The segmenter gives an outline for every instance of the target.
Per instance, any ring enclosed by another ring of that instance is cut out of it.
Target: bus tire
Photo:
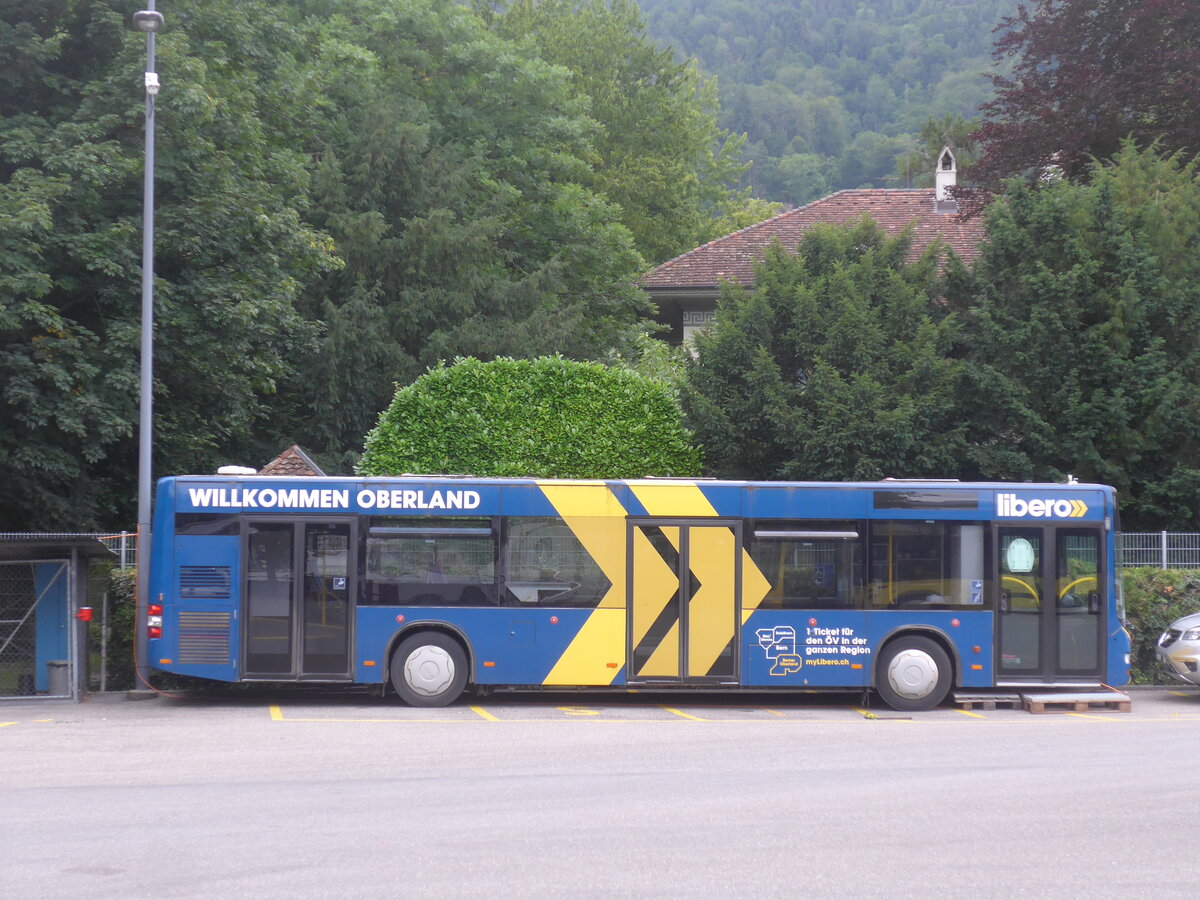
[[[390,677],[393,687],[402,700],[409,705],[419,707],[440,707],[448,705],[460,696],[466,685],[468,674],[467,656],[460,643],[451,636],[440,632],[426,631],[409,636],[402,641],[392,656],[390,666]]]
[[[901,711],[922,711],[934,708],[945,698],[951,686],[952,666],[946,651],[935,641],[926,637],[911,635],[898,638],[888,643],[880,654],[876,667],[875,687],[882,699],[892,708]]]

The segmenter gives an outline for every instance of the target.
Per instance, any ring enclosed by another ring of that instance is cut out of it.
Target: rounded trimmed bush
[[[700,454],[682,423],[680,411],[664,385],[631,371],[572,361],[557,356],[526,360],[502,358],[487,362],[468,357],[433,369],[399,391],[368,436],[358,471],[361,475],[464,474],[486,477],[631,478],[647,476],[694,476],[700,474]]]

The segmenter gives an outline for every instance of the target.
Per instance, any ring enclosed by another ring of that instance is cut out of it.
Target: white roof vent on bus
[[[249,467],[233,465],[220,466],[217,471],[217,475],[253,475],[257,474],[257,470],[253,468]]]

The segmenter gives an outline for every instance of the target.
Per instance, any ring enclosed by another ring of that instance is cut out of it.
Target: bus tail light
[[[162,637],[163,613],[163,594],[159,593],[156,598],[158,602],[147,603],[147,637],[151,639],[158,639]]]

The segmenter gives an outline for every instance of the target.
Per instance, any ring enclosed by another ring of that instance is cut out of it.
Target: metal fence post
[[[1167,548],[1168,543],[1166,531],[1161,531],[1161,569],[1168,569]]]
[[[110,637],[108,591],[102,593],[101,649],[100,654],[100,692],[107,692],[107,662],[109,637]]]

